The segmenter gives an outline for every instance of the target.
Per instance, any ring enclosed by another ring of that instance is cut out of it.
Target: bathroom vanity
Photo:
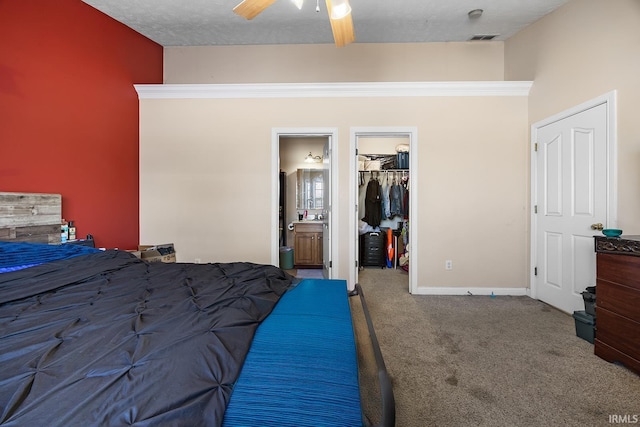
[[[322,221],[299,221],[293,223],[294,227],[294,263],[296,268],[322,268],[323,256],[323,225]]]

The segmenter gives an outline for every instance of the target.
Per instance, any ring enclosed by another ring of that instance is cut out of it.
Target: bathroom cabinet
[[[296,268],[321,268],[323,259],[323,244],[322,240],[323,236],[323,226],[322,222],[309,221],[294,223],[294,263]]]

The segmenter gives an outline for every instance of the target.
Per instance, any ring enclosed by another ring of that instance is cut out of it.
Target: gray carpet
[[[640,377],[622,367],[606,362],[593,354],[593,345],[576,336],[574,318],[530,297],[446,296],[413,296],[408,293],[407,274],[398,270],[366,269],[360,273],[359,282],[363,288],[388,371],[392,377],[396,402],[396,425],[400,427],[449,426],[589,426],[610,425],[610,415],[640,415]],[[359,350],[364,411],[373,423],[379,420],[377,386],[368,339],[357,299],[351,298]]]

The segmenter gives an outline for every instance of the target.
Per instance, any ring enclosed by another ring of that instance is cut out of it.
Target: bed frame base
[[[395,427],[395,400],[391,380],[386,368],[379,344],[368,309],[362,288],[359,284],[355,284],[355,290],[348,295],[352,296],[359,295],[363,311],[366,321],[376,363],[379,385],[380,385],[381,407],[381,416],[380,423],[375,425],[368,424],[367,419],[367,427]]]

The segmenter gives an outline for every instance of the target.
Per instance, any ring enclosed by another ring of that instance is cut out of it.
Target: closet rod
[[[386,169],[384,170],[360,170],[359,173],[409,173],[410,169]]]

